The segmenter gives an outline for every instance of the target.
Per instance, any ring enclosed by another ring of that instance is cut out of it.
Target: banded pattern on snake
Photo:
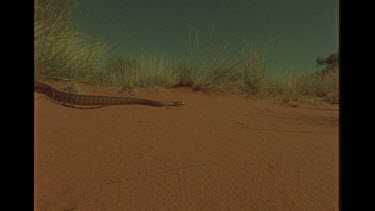
[[[181,101],[157,101],[146,99],[141,98],[125,97],[118,97],[102,96],[86,95],[76,94],[65,92],[58,90],[47,84],[38,81],[34,81],[34,92],[41,93],[48,97],[52,101],[68,107],[75,107],[76,105],[83,106],[97,106],[93,108],[106,106],[111,105],[128,105],[132,104],[152,106],[154,107],[171,106],[180,106],[185,104]]]

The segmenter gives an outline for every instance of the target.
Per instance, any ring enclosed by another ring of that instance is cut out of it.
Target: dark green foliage
[[[332,71],[334,71],[338,70],[339,64],[339,57],[337,53],[332,53],[334,54],[330,54],[328,57],[324,58],[321,56],[319,56],[316,60],[317,66],[324,66],[324,69],[321,70],[321,74],[324,75]]]

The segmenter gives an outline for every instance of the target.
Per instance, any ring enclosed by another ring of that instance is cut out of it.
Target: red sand
[[[163,91],[152,94],[137,90],[137,97],[165,100],[183,100],[186,105],[179,107],[158,108],[138,105],[110,106],[98,109],[82,110],[60,106],[49,101],[39,94],[35,95],[35,210],[291,210],[338,210],[338,192],[339,174],[338,105],[322,105],[316,106],[300,104],[296,107],[268,101],[255,101],[247,100],[240,96],[226,95],[208,95],[181,88]],[[86,86],[86,94],[121,96],[115,89],[106,90],[101,87]]]

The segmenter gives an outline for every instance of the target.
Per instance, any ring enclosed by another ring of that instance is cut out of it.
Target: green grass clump
[[[241,79],[243,84],[241,88],[243,93],[247,95],[259,97],[263,97],[265,95],[271,95],[274,90],[273,86],[272,88],[266,57],[266,52],[259,49],[251,50],[250,48],[249,55],[250,53],[249,59],[243,64],[240,72],[241,74]]]
[[[95,66],[107,53],[109,48],[106,43],[93,39],[75,29],[72,23],[72,14],[73,10],[77,4],[77,0],[34,0],[34,67],[35,69],[34,74],[36,78],[49,77],[85,81],[95,74]]]
[[[143,56],[136,58],[117,56],[108,59],[105,66],[104,77],[107,84],[113,86],[130,86],[144,88],[156,89],[170,87],[174,86],[178,83],[175,70],[172,65],[167,62],[164,56],[156,57],[149,57],[147,58]]]
[[[176,79],[177,78],[176,82],[178,82],[173,86],[176,87],[185,87],[194,88],[195,84],[200,72],[201,72],[201,68],[197,65],[195,65],[189,60],[185,60],[187,61],[180,62],[175,64],[171,66],[171,70],[175,75]]]
[[[240,85],[240,81],[239,76],[236,72],[236,69],[229,67],[220,67],[218,68],[213,68],[203,69],[202,73],[197,79],[194,88],[197,90],[199,90],[207,92],[228,92],[232,93],[238,91],[238,86]]]

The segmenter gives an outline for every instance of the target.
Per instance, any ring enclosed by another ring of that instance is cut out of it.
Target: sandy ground
[[[182,88],[153,93],[137,90],[137,97],[167,100],[183,100],[186,105],[181,107],[158,108],[138,105],[110,106],[98,109],[82,110],[60,106],[49,101],[39,94],[35,94],[35,158],[34,162],[35,210],[211,210],[338,210],[339,157],[338,120],[338,105],[321,105],[317,106],[300,104],[296,107],[270,101],[248,100],[240,96],[226,95],[209,95]],[[106,89],[102,87],[85,86],[84,94],[119,96],[118,89]]]

